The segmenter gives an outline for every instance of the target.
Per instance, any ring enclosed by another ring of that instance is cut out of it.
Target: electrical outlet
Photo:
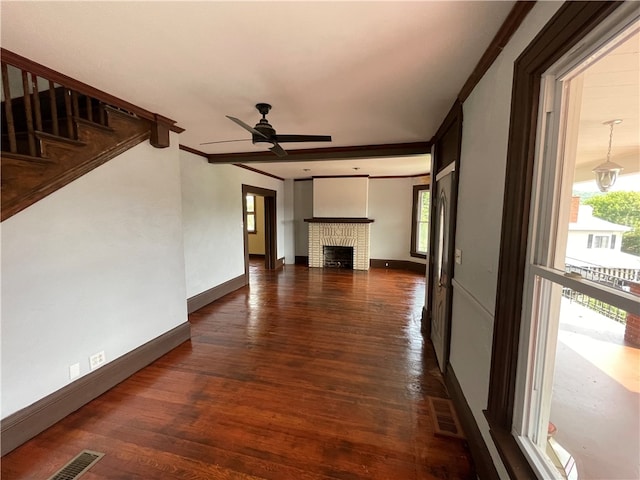
[[[80,375],[80,365],[81,364],[78,363],[71,365],[69,367],[69,374],[70,380],[72,380],[76,378]]]
[[[93,370],[105,363],[105,353],[106,352],[102,351],[90,356],[89,360],[90,364],[90,369]]]
[[[455,263],[457,264],[461,264],[462,258],[462,253],[460,249],[455,249]]]

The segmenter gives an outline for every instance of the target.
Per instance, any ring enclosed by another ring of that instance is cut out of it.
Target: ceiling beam
[[[431,153],[431,142],[414,142],[409,143],[370,145],[343,147],[335,147],[291,150],[287,151],[288,155],[284,157],[279,157],[268,151],[262,152],[249,152],[218,154],[207,154],[209,163],[218,164],[253,163],[255,162],[270,163],[292,162],[324,160],[338,160],[383,157],[398,157]]]

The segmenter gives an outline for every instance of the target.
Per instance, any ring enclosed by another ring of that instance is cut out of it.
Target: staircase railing
[[[169,146],[169,131],[181,132],[185,130],[175,125],[175,121],[163,116],[149,111],[76,80],[7,50],[1,48],[2,102],[2,151],[36,157],[41,156],[38,139],[43,135],[49,134],[74,140],[76,136],[74,119],[80,119],[105,126],[107,121],[103,106],[107,105],[135,116],[151,121],[152,128],[150,141],[152,145],[161,148]]]
[[[1,61],[3,105],[2,118],[2,151],[40,157],[42,153],[39,147],[38,136],[41,132],[70,139],[77,139],[74,119],[80,119],[106,126],[107,122],[103,102],[88,95],[84,95],[75,90],[67,88],[34,73],[13,66]]]

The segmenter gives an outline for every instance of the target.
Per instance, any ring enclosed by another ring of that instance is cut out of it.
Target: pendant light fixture
[[[614,119],[603,123],[605,125],[609,125],[610,129],[609,142],[606,160],[605,162],[597,166],[592,172],[595,173],[596,183],[601,192],[606,192],[615,184],[618,174],[624,168],[610,160],[614,125],[622,123],[622,120],[618,119]]]

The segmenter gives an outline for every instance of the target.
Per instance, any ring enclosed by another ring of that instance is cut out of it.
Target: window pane
[[[255,232],[255,214],[248,214],[247,217],[247,230],[250,232]]]
[[[640,164],[637,160],[640,146],[640,131],[637,126],[640,119],[640,109],[637,92],[639,55],[637,46],[640,38],[637,32],[599,60],[570,80],[564,148],[566,185],[561,200],[560,239],[566,234],[566,246],[559,245],[555,268],[577,273],[592,281],[637,294],[632,283],[640,284]],[[611,186],[598,185],[594,171],[608,160],[622,167]],[[627,94],[614,94],[622,85],[634,85],[635,101]],[[621,64],[629,65],[629,69],[620,69]],[[602,78],[607,78],[607,85],[603,87]],[[635,161],[629,162],[630,155],[635,157]],[[576,105],[572,111],[571,101]]]
[[[417,219],[413,220],[416,222],[416,240],[415,238],[416,249],[418,253],[426,254],[428,250],[429,236],[429,209],[430,193],[428,189],[419,190],[417,202]]]
[[[428,250],[429,240],[429,224],[425,222],[420,222],[418,225],[419,229],[418,230],[418,251],[425,254]]]
[[[539,398],[539,404],[532,407],[534,413],[538,407],[537,422],[544,422],[541,438],[535,439],[535,431],[529,435],[540,447],[548,462],[556,467],[565,478],[593,479],[616,478],[639,478],[640,422],[640,348],[634,347],[624,338],[640,327],[640,316],[629,314],[605,303],[590,298],[551,282],[542,281],[549,284],[551,298],[540,296],[538,325],[547,331],[547,354],[539,356],[537,370],[552,373],[552,379],[543,379],[541,391],[550,393],[548,401],[543,393]],[[554,303],[553,292],[560,293],[558,301]],[[542,363],[553,358],[553,363],[545,367]]]
[[[246,198],[246,204],[247,212],[255,212],[255,196],[251,195],[247,195]]]
[[[419,206],[420,204],[419,216],[418,220],[422,222],[428,222],[429,216],[429,206],[430,192],[427,190],[422,190],[420,193]]]

